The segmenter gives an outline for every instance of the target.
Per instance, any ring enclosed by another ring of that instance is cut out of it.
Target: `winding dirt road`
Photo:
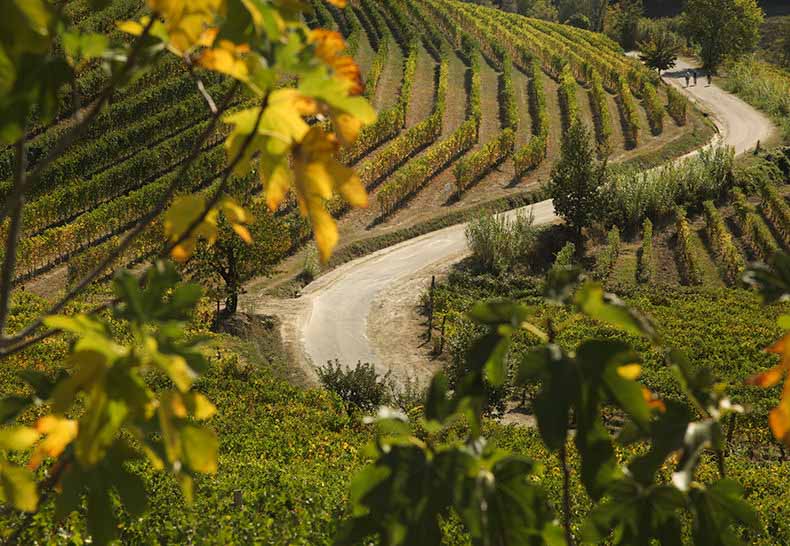
[[[347,263],[322,276],[306,287],[299,298],[288,300],[252,300],[255,312],[278,315],[282,322],[282,336],[286,346],[310,378],[315,379],[315,367],[335,358],[347,366],[358,361],[373,363],[380,373],[391,371],[395,380],[410,378],[425,381],[434,370],[411,332],[407,337],[399,331],[413,316],[420,293],[432,276],[443,272],[468,254],[463,224],[450,227],[415,238]],[[674,71],[664,75],[666,81],[678,88],[713,118],[721,134],[717,140],[734,147],[737,153],[741,153],[770,138],[775,128],[766,117],[738,98],[725,92],[714,84],[708,87],[704,78],[700,76],[697,86],[685,87],[684,71],[693,68],[689,61],[680,61]],[[535,225],[543,225],[558,221],[550,200],[504,214],[533,213]]]

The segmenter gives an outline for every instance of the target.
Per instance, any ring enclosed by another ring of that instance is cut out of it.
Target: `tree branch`
[[[79,110],[72,116],[76,123],[69,131],[60,138],[48,153],[27,176],[24,184],[14,189],[14,193],[9,198],[9,202],[0,214],[0,224],[13,210],[13,203],[18,199],[18,195],[24,196],[40,177],[46,167],[63,154],[84,132],[113,94],[117,85],[121,82],[136,63],[143,48],[143,43],[147,38],[154,23],[159,18],[155,12],[150,15],[150,20],[136,41],[123,67],[112,79],[98,99],[87,109],[87,113]]]
[[[25,185],[26,171],[26,151],[24,133],[15,144],[16,157],[14,179],[14,187],[9,205],[12,207],[10,224],[6,240],[3,266],[0,275],[0,339],[2,339],[8,314],[8,310],[12,289],[12,283],[16,264],[17,248],[21,226],[21,219],[24,202],[24,194],[18,189]]]
[[[176,190],[184,175],[201,153],[203,144],[213,132],[222,114],[230,105],[240,86],[238,81],[228,93],[216,114],[212,116],[211,121],[195,142],[190,153],[164,194],[153,209],[140,219],[115,248],[107,255],[57,302],[45,313],[13,337],[0,339],[0,346],[15,346],[7,351],[0,351],[0,357],[18,351],[16,345],[29,346],[28,342],[23,340],[37,330],[43,323],[43,318],[48,315],[57,314],[85,288],[103,273],[144,230],[155,219],[163,212]],[[246,151],[245,146],[240,153]],[[42,338],[32,338],[37,341]]]
[[[194,69],[194,65],[190,56],[185,55],[184,58],[190,76],[195,82],[198,90],[205,100],[212,114],[217,115],[218,110],[215,102],[206,89],[203,81],[196,73]]]

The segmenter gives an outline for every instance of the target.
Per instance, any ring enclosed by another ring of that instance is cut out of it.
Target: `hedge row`
[[[684,126],[687,121],[687,113],[688,101],[683,95],[672,86],[667,86],[667,95],[668,103],[666,108],[668,113],[673,119],[678,126]]]
[[[630,87],[624,78],[620,78],[618,86],[619,100],[619,105],[622,111],[624,136],[629,147],[634,147],[638,146],[640,126],[636,103]]]
[[[379,47],[369,69],[365,79],[365,97],[371,100],[375,97],[379,80],[385,66],[389,59],[390,40],[388,36],[384,36],[379,45]]]
[[[354,14],[364,29],[369,42],[374,52],[379,50],[381,38],[377,30],[368,17],[366,12],[354,4],[349,3],[346,9],[350,9]]]
[[[499,88],[499,99],[501,112],[502,126],[516,131],[518,127],[519,119],[518,107],[516,103],[515,90],[513,80],[513,63],[509,56],[506,56],[503,61],[503,71],[501,77],[501,82]]]
[[[762,198],[762,211],[771,223],[786,245],[790,245],[790,208],[784,198],[778,193],[773,185],[766,183],[761,186],[760,191]]]
[[[766,260],[772,256],[778,251],[779,247],[769,228],[760,216],[754,211],[754,207],[748,202],[742,191],[738,188],[733,188],[732,192],[733,202],[740,229],[744,239],[749,247],[757,258],[762,260]]]
[[[533,136],[528,143],[515,152],[513,159],[516,177],[520,178],[536,167],[546,158],[548,138],[548,115],[546,107],[546,101],[540,64],[537,59],[533,59],[529,66],[529,102]]]
[[[413,159],[395,173],[382,188],[377,197],[382,217],[395,211],[405,199],[417,191],[439,172],[451,161],[468,150],[477,142],[479,122],[474,118],[466,121],[448,138],[432,146],[421,156]]]
[[[467,155],[457,162],[453,170],[457,192],[462,193],[512,154],[515,141],[515,134],[512,128],[505,128],[494,138],[478,150]]]
[[[702,284],[703,280],[702,272],[696,255],[693,250],[692,233],[686,215],[685,210],[678,208],[676,212],[677,248],[679,266],[681,275],[686,284],[693,285],[697,285]]]
[[[664,106],[654,86],[647,82],[643,82],[642,91],[643,104],[646,111],[648,120],[653,134],[657,135],[663,132],[663,120],[665,111]]]
[[[612,123],[608,105],[607,96],[606,92],[603,87],[602,80],[599,73],[594,69],[591,74],[591,108],[594,119],[598,148],[600,155],[608,155],[611,148],[610,140],[612,132]]]
[[[709,243],[715,254],[723,280],[730,286],[735,285],[740,278],[745,265],[744,260],[734,243],[732,235],[726,225],[722,216],[712,201],[708,200],[702,204],[706,221],[706,232]]]
[[[649,283],[655,276],[655,266],[653,256],[653,224],[649,218],[645,218],[643,223],[641,253],[640,251],[637,274],[637,280],[641,283]]]
[[[595,278],[602,281],[607,279],[611,273],[619,256],[620,248],[620,233],[617,226],[613,226],[607,235],[607,245],[596,257],[596,261],[594,273]]]
[[[577,83],[573,73],[570,68],[570,65],[566,64],[562,69],[560,76],[558,92],[560,105],[562,112],[563,122],[563,126],[566,131],[579,118],[579,109],[576,92]]]

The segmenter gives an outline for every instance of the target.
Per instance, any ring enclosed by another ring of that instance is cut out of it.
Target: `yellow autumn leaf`
[[[765,388],[773,387],[781,381],[783,376],[787,374],[779,404],[769,413],[769,425],[776,439],[790,447],[790,331],[770,346],[765,351],[780,356],[779,364],[764,372],[750,377],[746,382]]]
[[[56,457],[60,455],[68,445],[77,437],[78,431],[78,425],[77,421],[54,415],[48,415],[39,419],[35,425],[35,430],[46,438],[37,444],[28,463],[29,469],[36,469],[46,457]]]
[[[204,68],[228,75],[241,81],[246,81],[249,76],[249,71],[244,57],[250,50],[246,44],[241,45],[237,45],[227,40],[220,40],[218,46],[213,48],[202,51],[196,62]]]
[[[321,259],[324,263],[328,261],[337,242],[337,229],[334,220],[325,208],[325,201],[329,199],[337,192],[352,206],[363,207],[367,205],[367,194],[359,178],[353,170],[339,163],[336,156],[339,145],[334,134],[326,132],[318,126],[313,126],[302,141],[294,149],[294,187],[301,212],[310,218]]]
[[[246,244],[252,244],[252,237],[246,225],[252,222],[252,217],[249,212],[230,198],[223,199],[219,206],[228,222],[234,231]]]
[[[165,213],[163,223],[166,236],[172,242],[178,241],[199,218],[204,213],[206,206],[206,197],[197,193],[176,198],[171,206]],[[204,218],[199,222],[186,238],[175,246],[171,254],[174,259],[183,262],[191,256],[199,239],[203,238],[210,244],[214,243],[218,235],[217,218],[218,214],[215,208],[206,213]]]
[[[641,366],[638,364],[627,364],[629,365],[618,366],[617,371],[618,375],[624,379],[634,381],[640,377],[641,371]]]
[[[315,53],[318,58],[331,67],[338,78],[348,83],[348,94],[353,95],[363,94],[364,86],[360,69],[353,57],[341,54],[347,47],[345,40],[339,32],[322,29],[316,29],[310,32],[310,40],[316,47]]]
[[[347,0],[326,0],[330,3],[335,6],[339,8],[345,8],[347,4]]]
[[[224,14],[226,7],[226,0],[148,0],[148,5],[151,10],[156,12],[163,18],[168,37],[168,47],[178,54],[183,54],[199,44],[203,34],[208,28],[212,27],[219,16]]]
[[[35,429],[23,426],[14,426],[0,429],[0,450],[18,451],[27,449],[33,445],[41,435]]]

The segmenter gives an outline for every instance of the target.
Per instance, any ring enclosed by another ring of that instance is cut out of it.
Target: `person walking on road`
[[[688,71],[686,71],[685,74],[685,78],[686,88],[688,88],[690,83],[690,76]]]
[[[693,80],[693,85],[696,86],[697,84],[697,80],[698,76],[696,70],[694,70],[693,72],[692,70]]]
[[[712,82],[712,76],[710,71],[708,72],[707,73],[707,85],[710,86]]]

